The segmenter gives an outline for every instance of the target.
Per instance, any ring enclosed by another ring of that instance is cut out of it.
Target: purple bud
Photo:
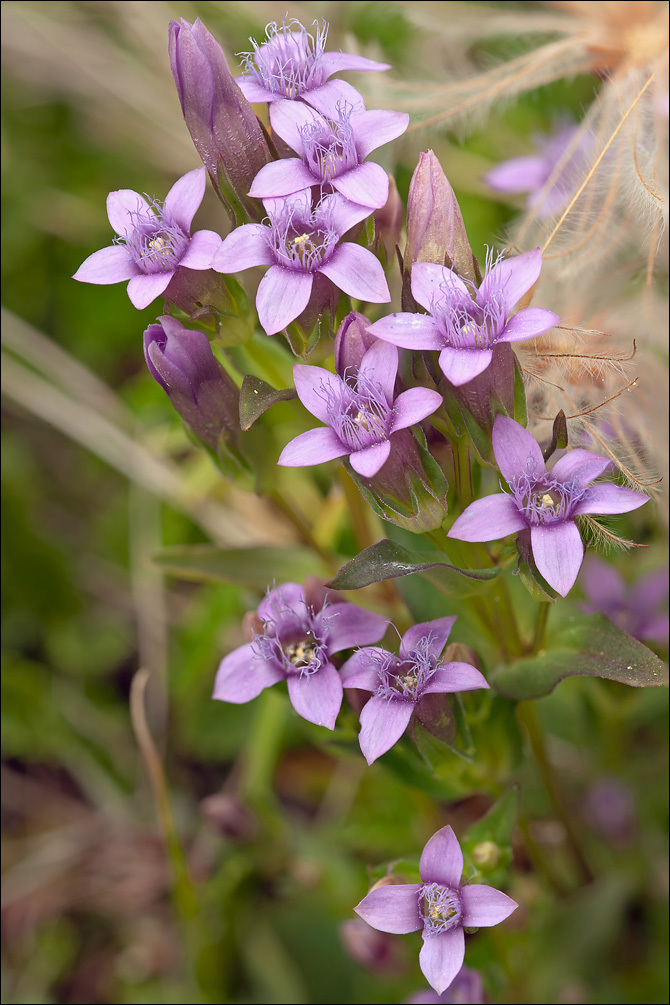
[[[421,154],[410,184],[407,211],[407,240],[404,257],[405,278],[408,283],[412,264],[417,261],[444,265],[455,270],[462,278],[474,283],[477,279],[472,251],[470,247],[459,206],[452,188],[433,150]]]
[[[402,967],[400,948],[392,936],[374,929],[360,918],[345,920],[340,927],[340,939],[347,954],[357,963],[364,968],[373,972],[390,974],[397,973]]]
[[[631,788],[614,778],[601,778],[588,788],[584,802],[584,814],[591,826],[606,840],[615,847],[629,847],[634,840],[636,829],[636,809],[634,796]]]
[[[200,803],[200,810],[207,821],[224,836],[234,841],[245,843],[253,840],[258,832],[259,822],[252,810],[239,798],[229,793],[219,792],[202,799]]]
[[[371,334],[366,330],[371,324],[368,318],[357,312],[352,312],[345,317],[337,331],[334,347],[334,353],[336,372],[343,378],[347,369],[353,367],[357,369],[360,365],[365,354],[372,346],[376,340],[375,336]]]
[[[177,320],[169,316],[162,316],[144,332],[145,359],[152,376],[165,390],[176,410],[195,435],[216,450],[224,430],[238,430],[238,390],[216,361],[206,335],[202,332],[188,329]]]
[[[398,192],[394,177],[389,175],[389,194],[386,204],[380,209],[375,211],[373,215],[375,231],[375,237],[381,240],[386,251],[387,257],[393,254],[394,249],[398,243],[403,223],[404,207]]]
[[[221,47],[199,19],[192,24],[183,19],[169,24],[169,58],[185,121],[199,155],[206,167],[216,191],[228,206],[239,212],[240,203],[247,217],[258,220],[264,216],[263,205],[247,196],[255,175],[272,159],[264,133],[251,107],[230,73]]]
[[[434,530],[441,525],[445,517],[447,484],[438,465],[431,457],[428,450],[422,448],[409,430],[402,430],[393,436],[389,458],[375,476],[364,481],[363,486],[373,496],[373,507],[385,519],[405,529],[418,533]]]

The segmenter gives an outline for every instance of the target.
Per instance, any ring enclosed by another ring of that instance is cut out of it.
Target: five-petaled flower
[[[128,295],[135,308],[144,309],[167,288],[179,266],[195,270],[206,270],[211,267],[212,259],[223,240],[214,231],[202,230],[190,235],[192,220],[203,199],[206,185],[206,168],[200,167],[186,174],[175,183],[162,204],[155,200],[149,201],[133,190],[119,190],[110,193],[107,199],[108,218],[118,237],[113,244],[96,252],[84,261],[73,278],[84,282],[105,285],[129,280]]]
[[[442,662],[441,655],[456,617],[445,617],[411,627],[401,639],[398,656],[378,647],[362,647],[341,667],[344,688],[355,688],[372,692],[373,696],[365,705],[360,715],[361,727],[359,738],[361,749],[369,764],[391,748],[404,733],[414,712],[424,695],[456,692],[489,687],[483,675],[471,665],[461,662]]]
[[[459,843],[451,827],[446,826],[431,837],[423,850],[420,861],[421,884],[382,885],[375,888],[353,909],[370,925],[382,931],[399,934],[421,930],[424,942],[420,955],[420,967],[429,984],[440,994],[447,989],[462,967],[465,948],[463,927],[489,927],[504,921],[519,905],[502,892],[485,885],[461,885],[463,857]]]
[[[246,224],[235,229],[227,236],[213,260],[212,267],[222,273],[238,272],[254,266],[270,265],[258,288],[256,303],[260,323],[268,335],[276,334],[301,315],[308,305],[316,275],[320,273],[346,294],[361,300],[377,303],[389,302],[390,295],[381,263],[369,250],[350,242],[339,243],[342,235],[369,214],[369,210],[352,204],[337,194],[326,196],[314,207],[309,193],[303,193],[289,199],[269,200],[264,203],[268,216],[268,225]]]
[[[323,601],[310,603],[302,586],[294,583],[287,583],[268,592],[258,608],[259,630],[254,633],[253,641],[235,650],[224,658],[217,672],[213,695],[215,699],[236,703],[246,703],[259,695],[262,690],[282,680],[286,680],[290,699],[296,711],[308,721],[333,729],[341,705],[343,692],[341,678],[330,657],[341,650],[380,641],[389,622],[381,616],[348,603]]]
[[[433,263],[417,262],[412,265],[411,284],[413,298],[430,314],[395,313],[374,323],[369,329],[378,337],[401,347],[418,350],[440,350],[439,365],[448,380],[456,386],[466,384],[488,367],[491,362],[495,345],[528,339],[549,331],[560,319],[556,314],[543,308],[524,308],[512,316],[514,307],[536,282],[541,271],[542,255],[538,248],[513,258],[500,259],[494,263],[490,254],[481,286],[477,289],[457,275],[454,271]]]
[[[359,367],[346,368],[343,378],[317,366],[294,365],[294,382],[299,399],[311,413],[327,425],[302,433],[285,447],[278,461],[280,465],[291,467],[309,466],[347,455],[354,470],[363,477],[372,478],[389,458],[391,450],[390,437],[396,432],[421,421],[437,409],[443,400],[436,391],[421,387],[407,389],[394,398],[394,389],[398,366],[398,352],[393,346],[377,341],[363,356]]]
[[[495,420],[492,439],[496,463],[510,490],[474,501],[455,522],[447,535],[463,541],[477,542],[494,540],[530,528],[531,549],[537,569],[548,584],[562,596],[566,596],[576,580],[584,555],[584,546],[574,518],[584,514],[617,514],[635,510],[649,500],[643,493],[613,484],[590,484],[611,465],[608,459],[581,448],[569,451],[547,471],[540,447],[529,432],[510,418],[499,414]]]
[[[327,22],[314,21],[315,35],[310,34],[298,20],[279,23],[273,22],[266,27],[266,41],[260,44],[250,38],[254,51],[241,54],[245,71],[236,81],[249,103],[256,103],[301,99],[326,114],[339,100],[361,100],[360,95],[350,84],[340,80],[328,80],[333,74],[348,70],[365,72],[389,70],[390,65],[352,54],[325,51],[328,28]]]
[[[298,154],[298,158],[286,158],[264,165],[254,180],[248,195],[262,199],[282,197],[316,186],[336,190],[352,203],[374,209],[382,208],[389,198],[389,177],[381,166],[372,162],[364,162],[368,154],[406,131],[409,120],[408,114],[389,110],[364,110],[360,102],[356,105],[346,101],[339,101],[326,117],[301,102],[280,102],[271,106],[270,117],[273,130]]]

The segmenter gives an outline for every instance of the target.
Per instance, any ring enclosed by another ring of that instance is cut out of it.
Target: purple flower
[[[524,308],[511,317],[513,309],[525,293],[531,289],[539,277],[542,261],[541,250],[535,249],[515,258],[492,260],[490,255],[482,284],[478,289],[458,276],[454,271],[433,263],[417,262],[412,266],[411,285],[413,298],[430,313],[426,315],[405,313],[392,314],[372,325],[370,330],[378,337],[401,347],[420,350],[440,350],[439,365],[450,382],[457,386],[466,384],[488,367],[493,357],[493,349],[496,344],[526,340],[548,331],[560,320],[556,314],[543,308]]]
[[[354,910],[371,926],[382,931],[399,934],[422,930],[424,942],[420,955],[420,967],[429,984],[440,994],[446,990],[460,971],[464,957],[464,927],[490,927],[503,921],[519,906],[512,899],[494,888],[484,885],[461,885],[463,858],[459,843],[451,827],[447,825],[431,837],[424,848],[420,862],[421,884],[385,885],[373,889]]]
[[[540,134],[535,139],[537,155],[515,158],[502,162],[485,174],[483,180],[494,191],[514,193],[528,193],[527,204],[528,209],[538,209],[541,216],[549,216],[563,208],[573,192],[578,174],[585,164],[587,148],[591,140],[588,135],[579,143],[574,144],[574,150],[556,176],[550,188],[545,187],[575,138],[580,127],[570,124],[561,126],[553,135]]]
[[[669,624],[667,609],[668,589],[668,567],[644,574],[629,587],[615,568],[594,556],[586,561],[581,579],[581,584],[589,602],[584,608],[589,614],[600,610],[621,628],[634,637],[668,644]]]
[[[155,200],[149,201],[133,190],[120,190],[109,193],[107,200],[107,210],[110,223],[118,236],[113,244],[96,252],[84,261],[73,278],[83,282],[105,285],[128,280],[128,295],[135,308],[143,309],[164,292],[180,266],[195,270],[206,270],[211,267],[212,259],[223,240],[214,231],[200,230],[190,237],[190,229],[193,218],[202,201],[206,184],[206,172],[203,166],[186,174],[175,183],[162,204]]]
[[[323,601],[322,606],[309,603],[304,588],[294,583],[287,583],[268,592],[257,611],[263,629],[255,634],[252,642],[237,649],[224,658],[217,673],[213,695],[215,699],[236,703],[245,703],[258,696],[262,690],[281,680],[287,681],[290,700],[298,714],[309,721],[333,730],[342,700],[342,683],[338,672],[331,661],[332,654],[348,648],[378,641],[386,631],[387,619],[348,603]]]
[[[512,419],[499,414],[494,423],[492,439],[496,463],[510,490],[473,502],[455,522],[447,536],[470,542],[494,540],[530,528],[531,549],[537,568],[548,584],[562,596],[566,596],[576,580],[584,555],[584,546],[574,518],[583,514],[613,514],[633,511],[648,501],[648,497],[639,492],[612,484],[589,485],[611,465],[608,459],[581,448],[567,452],[548,472],[539,446],[530,433]]]
[[[194,433],[215,450],[219,444],[224,429],[239,430],[238,391],[232,380],[218,364],[213,354],[208,338],[203,332],[187,328],[175,318],[167,315],[157,319],[157,323],[150,325],[144,333],[144,354],[150,373],[166,392],[175,408]]]
[[[407,1000],[406,1005],[483,1005],[485,998],[483,983],[481,977],[478,972],[469,968],[464,965],[445,992],[439,995],[434,991],[425,991],[414,994]]]
[[[325,196],[314,208],[308,192],[289,199],[267,201],[268,225],[246,224],[234,230],[227,236],[212,262],[212,268],[223,273],[237,272],[258,265],[270,265],[258,288],[256,303],[260,323],[268,335],[276,334],[302,314],[309,302],[316,274],[320,273],[346,294],[361,300],[377,303],[389,302],[390,295],[381,264],[367,249],[349,242],[339,243],[342,235],[369,214],[367,209],[353,205],[338,195]]]
[[[327,186],[338,191],[352,203],[372,209],[380,209],[387,203],[389,192],[388,175],[380,165],[363,161],[369,153],[405,132],[409,121],[408,114],[389,110],[366,110],[347,101],[340,101],[325,117],[302,102],[282,102],[271,105],[270,118],[273,130],[300,156],[276,161],[264,166],[255,178],[249,192],[250,196],[263,199],[282,197],[316,186]]]
[[[317,366],[298,365],[294,366],[294,380],[298,396],[307,409],[327,426],[310,430],[298,436],[285,447],[278,461],[280,465],[294,467],[313,465],[347,455],[355,472],[367,478],[373,477],[387,460],[391,451],[390,437],[396,432],[419,422],[437,409],[443,400],[437,392],[424,388],[411,388],[394,397],[394,389],[398,365],[398,354],[396,348],[378,341],[363,356],[360,367],[348,369],[343,378]]]
[[[361,727],[359,738],[361,749],[369,765],[390,749],[404,733],[415,710],[419,706],[424,695],[450,693],[489,687],[479,670],[464,662],[442,662],[440,657],[456,617],[445,617],[413,626],[403,636],[397,656],[377,647],[359,649],[342,667],[343,686],[373,692],[373,696],[365,705],[360,715]]]
[[[236,81],[250,103],[275,102],[281,99],[295,100],[299,98],[325,113],[340,100],[362,100],[353,86],[341,81],[327,81],[335,73],[347,70],[369,72],[390,69],[389,65],[358,56],[339,52],[325,52],[328,26],[325,21],[312,23],[316,33],[312,36],[299,21],[293,19],[286,23],[271,22],[266,29],[266,41],[260,44],[251,38],[253,52],[241,54],[245,71]]]

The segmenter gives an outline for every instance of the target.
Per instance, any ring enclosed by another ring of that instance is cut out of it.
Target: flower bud
[[[217,451],[223,432],[238,430],[238,389],[216,361],[206,335],[200,331],[188,329],[172,316],[162,316],[144,332],[144,349],[147,365],[153,377],[165,390],[176,410],[193,433],[213,449]]]
[[[394,254],[394,250],[399,240],[403,222],[404,207],[398,192],[394,177],[389,175],[389,194],[386,204],[380,209],[375,211],[373,215],[375,239],[383,243],[387,258]]]
[[[428,262],[453,268],[464,279],[474,283],[477,279],[474,260],[458,203],[452,188],[433,150],[421,154],[410,184],[407,213],[407,240],[404,257],[404,279],[403,290],[410,291],[411,266],[415,261]]]
[[[339,933],[342,944],[349,957],[361,966],[370,971],[382,974],[390,974],[397,973],[402,965],[401,954],[398,941],[388,934],[374,929],[361,919],[357,918],[341,922]]]
[[[215,189],[239,224],[248,217],[259,221],[265,214],[261,202],[247,196],[254,178],[261,168],[272,159],[264,132],[251,107],[230,73],[221,47],[199,19],[191,25],[187,20],[171,21],[169,27],[169,58],[185,121],[199,155],[207,169]]]
[[[229,793],[219,792],[202,799],[200,803],[200,810],[207,821],[224,836],[236,842],[245,843],[252,841],[258,833],[259,821],[251,809],[239,798]]]
[[[351,312],[344,319],[339,327],[335,338],[334,349],[334,355],[336,371],[343,378],[348,367],[358,369],[365,353],[375,342],[376,338],[366,330],[371,323],[365,316],[357,312]]]
[[[447,483],[439,466],[426,448],[421,446],[409,430],[400,430],[391,437],[391,455],[376,475],[369,479],[361,479],[359,484],[375,512],[384,519],[415,533],[421,533],[439,528],[445,517]]]

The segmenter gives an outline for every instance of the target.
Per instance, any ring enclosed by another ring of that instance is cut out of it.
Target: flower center
[[[545,525],[569,520],[577,503],[587,495],[588,489],[583,487],[576,481],[563,483],[552,479],[550,474],[537,478],[525,473],[509,483],[516,505],[525,515],[531,525]]]
[[[324,182],[329,182],[339,175],[357,166],[359,161],[350,120],[354,106],[338,101],[334,120],[315,116],[314,121],[300,128],[303,143],[305,160],[312,172]]]
[[[420,640],[404,660],[387,653],[371,653],[371,659],[378,667],[379,683],[376,694],[391,700],[401,698],[418,702],[427,684],[441,665],[441,661],[433,656],[433,636],[429,634]]]
[[[300,97],[303,93],[324,83],[326,76],[321,61],[326,42],[328,27],[326,22],[314,21],[315,34],[311,35],[299,21],[293,19],[287,22],[283,21],[279,24],[272,22],[266,28],[266,42],[259,45],[255,39],[250,39],[254,51],[241,54],[245,74],[255,78],[259,83],[272,93],[292,100]]]
[[[284,203],[276,217],[271,217],[268,238],[269,245],[277,264],[295,271],[311,273],[315,271],[328,259],[339,239],[339,235],[332,228],[328,204],[321,203],[313,211],[309,201],[300,197],[297,201]]]
[[[462,908],[459,890],[433,883],[422,886],[419,892],[419,907],[424,919],[424,932],[429,935],[438,934],[450,931],[460,925],[462,920]]]
[[[383,442],[389,438],[394,408],[388,403],[382,387],[374,381],[372,374],[368,371],[349,373],[345,370],[345,379],[340,378],[336,389],[324,386],[323,391],[328,413],[328,422],[342,441],[353,452]]]
[[[309,639],[305,638],[298,641],[289,643],[283,647],[284,654],[286,658],[294,667],[302,669],[308,667],[317,658],[318,646],[314,638]],[[309,631],[305,634],[312,635]]]
[[[166,215],[162,204],[154,199],[147,210],[141,209],[130,213],[132,224],[132,232],[124,237],[115,239],[115,243],[124,244],[137,266],[146,274],[152,274],[164,271],[175,271],[189,243],[189,237],[173,219]]]

